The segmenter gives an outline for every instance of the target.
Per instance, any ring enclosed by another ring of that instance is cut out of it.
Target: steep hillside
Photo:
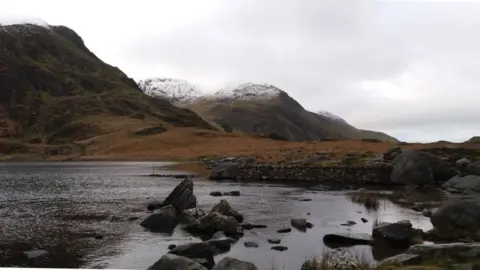
[[[185,103],[184,106],[191,109],[207,119],[219,124],[226,129],[238,130],[248,134],[272,134],[278,137],[294,141],[329,139],[353,139],[372,138],[371,135],[380,140],[399,142],[394,138],[387,136],[381,136],[382,133],[369,132],[357,129],[338,116],[323,111],[315,113],[306,110],[285,92],[272,85],[247,83],[234,88],[220,90],[212,95],[208,95],[189,103]]]
[[[175,126],[211,128],[209,124],[193,112],[187,109],[174,106],[166,100],[153,98],[143,94],[137,84],[120,70],[103,62],[88,49],[79,35],[69,28],[62,26],[45,27],[30,24],[0,26],[0,139],[10,141],[28,142],[36,144],[59,144],[68,143],[115,131],[135,128],[139,129],[160,126],[164,128]]]

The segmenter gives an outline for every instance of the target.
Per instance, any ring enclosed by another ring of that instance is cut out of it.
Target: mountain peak
[[[196,99],[202,96],[202,93],[198,90],[196,86],[186,81],[181,79],[167,78],[150,78],[140,81],[139,80],[139,85],[143,92],[149,96],[153,96],[162,97],[167,99],[174,104],[183,104],[191,102]]]
[[[225,99],[248,100],[253,100],[257,99],[261,100],[270,99],[279,96],[283,91],[276,87],[272,85],[268,84],[244,83],[234,87],[228,88],[224,88],[214,93],[211,97],[218,99]]]

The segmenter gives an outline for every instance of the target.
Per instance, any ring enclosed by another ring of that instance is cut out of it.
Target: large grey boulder
[[[215,264],[213,256],[216,254],[216,248],[211,245],[207,243],[203,242],[199,242],[197,243],[193,243],[185,244],[177,246],[169,251],[170,254],[172,254],[189,258],[193,260],[200,259],[206,260],[207,264],[203,266],[210,268],[208,269],[212,268]]]
[[[430,220],[434,228],[434,232],[435,236],[441,239],[452,240],[457,240],[465,237],[469,237],[475,240],[480,240],[480,198],[473,196],[465,196],[463,197],[456,197],[449,200],[433,212]]]
[[[220,261],[213,269],[214,270],[258,270],[258,269],[253,263],[242,261],[234,258],[228,257],[226,257]]]
[[[171,233],[174,229],[178,222],[176,214],[176,210],[170,205],[157,210],[140,223],[141,226],[153,232],[166,233]]]
[[[453,189],[464,192],[465,191],[469,191],[480,192],[480,176],[472,175],[467,175],[465,176],[455,176],[448,181],[442,185],[442,187],[448,190]]]
[[[150,270],[167,270],[165,269],[172,270],[207,270],[207,268],[188,258],[171,254],[165,254],[156,262],[147,269]]]
[[[438,157],[430,153],[413,150],[405,150],[396,157],[392,164],[391,182],[412,185],[428,185],[433,184],[437,181],[447,181],[451,176],[447,179],[445,179],[444,170],[447,169],[447,165]]]
[[[161,206],[172,205],[179,213],[186,209],[196,208],[197,201],[196,197],[193,193],[193,181],[190,179],[185,179],[178,185],[174,189],[164,201]]]
[[[212,212],[207,215],[186,226],[185,229],[189,232],[193,234],[201,234],[211,236],[215,233],[221,231],[228,235],[237,235],[241,233],[237,221],[234,217],[228,216],[223,215],[217,212]]]
[[[211,212],[217,212],[225,216],[227,216],[234,217],[239,223],[243,222],[243,215],[238,212],[232,208],[230,204],[226,200],[222,199],[221,201],[212,208]]]
[[[406,247],[410,246],[412,236],[414,232],[412,225],[408,220],[401,221],[394,223],[386,223],[388,222],[381,223],[374,227],[372,231],[372,236],[374,240],[381,240],[393,246]]]

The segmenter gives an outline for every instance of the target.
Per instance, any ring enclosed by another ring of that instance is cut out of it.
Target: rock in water
[[[443,173],[447,167],[440,158],[430,153],[413,150],[405,150],[395,158],[392,165],[391,182],[398,183],[416,185],[426,185],[433,184],[437,181],[445,181],[454,175],[450,175],[447,179],[443,179],[446,177]]]
[[[139,224],[144,227],[153,232],[166,233],[171,233],[174,229],[178,222],[176,214],[176,210],[170,205],[169,205],[157,210],[152,214],[144,220]]]
[[[258,270],[258,269],[253,263],[242,261],[230,257],[226,257],[220,261],[213,269],[214,270]]]
[[[171,254],[164,254],[160,259],[146,270],[167,270],[165,269],[172,270],[207,270],[207,268],[188,258]]]
[[[439,238],[447,240],[457,240],[461,238],[468,237],[478,241],[480,240],[480,198],[474,196],[472,197],[469,196],[465,197],[452,198],[432,213],[430,220],[434,228],[434,234]]]
[[[357,234],[349,233],[336,233],[332,234],[327,234],[323,237],[323,241],[325,245],[332,248],[332,247],[337,248],[343,246],[345,247],[357,245],[368,245],[372,243],[373,239],[369,234],[355,233]]]
[[[162,204],[162,206],[171,205],[179,212],[184,211],[182,210],[188,209],[195,208],[197,201],[196,197],[193,193],[193,181],[190,179],[185,179],[172,191]]]
[[[173,249],[168,252],[168,253],[180,256],[183,256],[192,259],[205,259],[208,263],[208,268],[211,269],[215,264],[213,256],[216,254],[216,248],[211,245],[207,243],[201,242],[199,243],[191,243],[177,246]]]
[[[236,235],[242,233],[240,232],[237,220],[233,217],[226,216],[221,214],[217,212],[212,212],[207,215],[197,220],[193,223],[185,227],[187,231],[193,234],[201,234],[210,235],[210,236],[219,231],[223,231],[225,234]]]
[[[393,246],[406,247],[410,246],[411,240],[410,242],[413,232],[412,224],[408,221],[400,221],[395,223],[381,223],[374,227],[372,233],[373,238],[376,239],[383,240],[389,244]]]
[[[232,208],[228,202],[228,201],[225,200],[223,198],[219,203],[212,208],[211,212],[217,212],[225,216],[227,216],[234,217],[240,224],[243,220],[243,215],[238,212]]]
[[[306,219],[302,218],[292,218],[291,221],[291,226],[299,230],[306,230],[307,226],[307,222]]]
[[[432,245],[428,244],[415,245],[410,247],[405,253],[417,255],[421,257],[421,261],[426,262],[426,261],[431,262],[465,262],[473,260],[477,261],[480,256],[480,243],[448,243],[446,244],[436,244]]]
[[[455,176],[449,180],[449,181],[442,185],[443,188],[448,189],[454,189],[461,192],[466,191],[480,192],[480,176],[472,175],[467,175],[465,176]]]

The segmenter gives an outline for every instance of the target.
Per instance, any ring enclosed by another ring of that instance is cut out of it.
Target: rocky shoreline
[[[373,184],[385,186],[403,186],[389,198],[396,203],[407,205],[418,211],[423,211],[424,201],[414,196],[415,193],[424,193],[433,190],[441,190],[442,195],[436,205],[431,204],[432,211],[425,211],[424,215],[430,218],[433,229],[427,232],[413,228],[409,220],[376,224],[369,235],[343,234],[329,234],[324,237],[325,244],[331,247],[361,245],[372,245],[378,247],[383,245],[406,248],[404,253],[384,260],[380,264],[420,265],[435,262],[445,264],[472,262],[478,259],[480,245],[480,222],[480,154],[476,162],[463,158],[453,161],[427,152],[412,150],[401,151],[397,148],[387,152],[375,166],[302,166],[271,164],[256,164],[253,158],[225,158],[218,160],[202,160],[206,165],[212,167],[209,179],[220,181],[228,180],[241,181],[271,181],[286,180],[320,182],[325,185],[336,183],[347,189],[348,185],[364,185]],[[205,242],[188,244],[175,247],[149,269],[157,269],[180,262],[186,265],[193,265],[192,261],[197,263],[193,269],[257,269],[253,264],[227,257],[215,266],[213,256],[228,251],[231,244],[242,238],[244,229],[262,228],[264,226],[245,223],[242,214],[232,209],[226,200],[221,200],[208,214],[196,209],[196,202],[193,192],[193,183],[191,179],[185,179],[162,204],[149,205],[149,209],[159,209],[142,223],[142,227],[153,220],[159,219],[149,230],[156,230],[155,226],[162,224],[177,225],[171,220],[186,220],[185,230],[196,236],[200,236]],[[340,248],[331,250],[331,257],[339,259],[330,264],[335,269],[358,269],[360,263]],[[291,219],[291,227],[302,230],[307,230],[315,225],[303,218]],[[289,248],[278,244],[276,239],[271,239],[272,249],[281,251]],[[302,269],[323,269],[311,267],[313,260],[306,261]],[[284,228],[277,233],[288,233],[292,228]],[[246,243],[246,248],[255,247],[255,243]],[[231,195],[212,192],[212,196]],[[356,222],[348,223],[344,226],[353,226]],[[422,244],[425,240],[436,244]]]

